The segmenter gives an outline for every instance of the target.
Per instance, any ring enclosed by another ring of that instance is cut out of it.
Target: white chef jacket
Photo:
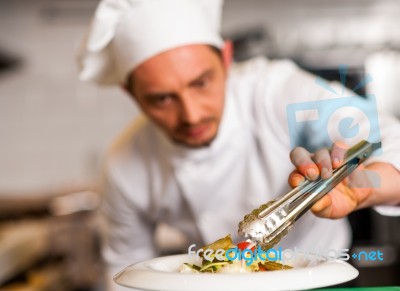
[[[153,233],[156,224],[161,221],[174,226],[188,236],[189,245],[195,243],[200,247],[230,233],[237,243],[237,224],[249,211],[289,190],[287,179],[293,168],[289,158],[291,148],[285,107],[292,103],[310,100],[336,98],[333,94],[315,84],[315,76],[300,70],[293,62],[286,60],[271,61],[264,58],[256,58],[232,67],[226,85],[226,97],[224,111],[218,134],[210,146],[198,149],[190,149],[173,143],[153,124],[143,117],[129,127],[114,146],[108,156],[105,169],[105,191],[103,210],[107,223],[104,257],[110,268],[110,273],[115,273],[128,265],[141,260],[158,256],[153,241]],[[293,229],[280,243],[283,249],[296,247],[307,250],[348,248],[350,242],[350,229],[346,219],[331,220],[318,218],[308,212],[298,221]],[[383,143],[383,154],[374,159],[390,162],[400,170],[400,158],[396,151],[400,146],[400,125],[395,119],[380,115],[381,134]],[[318,146],[330,146],[329,141]]]

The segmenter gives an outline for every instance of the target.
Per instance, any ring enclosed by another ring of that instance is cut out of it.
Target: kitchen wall
[[[400,37],[398,29],[399,21],[398,16],[400,12],[400,2],[395,0],[386,0],[382,1],[370,0],[272,0],[268,1],[262,0],[255,1],[227,0],[223,28],[225,32],[242,30],[248,27],[263,26],[267,32],[271,41],[279,50],[281,55],[295,55],[304,54],[311,51],[324,51],[338,49],[343,51],[350,50],[375,50],[387,46],[400,48]]]
[[[92,0],[48,1],[0,0],[0,49],[22,60],[20,66],[12,71],[0,74],[0,195],[44,191],[66,185],[88,183],[96,177],[104,150],[121,129],[138,114],[137,107],[117,88],[99,88],[90,84],[78,82],[74,60],[74,52],[83,34],[96,3]],[[264,52],[271,51],[281,56],[295,56],[317,64],[328,59],[332,63],[347,61],[358,65],[364,61],[365,54],[387,47],[400,47],[399,22],[400,2],[395,0],[335,0],[226,0],[223,33],[228,36],[253,27],[263,27],[269,38]],[[331,54],[332,58],[326,58],[327,51]]]
[[[2,1],[0,11],[0,47],[14,55],[22,58],[21,67],[10,73],[0,75],[0,191],[4,196],[9,192],[43,191],[72,184],[83,184],[95,177],[102,154],[106,147],[117,134],[137,113],[135,106],[118,88],[98,88],[94,85],[78,82],[74,57],[74,53],[86,26],[95,3],[91,2],[81,4],[77,3],[59,2],[61,6],[53,5],[51,1]],[[82,9],[81,13],[75,7]]]

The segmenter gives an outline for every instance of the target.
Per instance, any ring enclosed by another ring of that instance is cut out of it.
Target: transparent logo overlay
[[[308,251],[296,247],[292,249],[287,249],[283,250],[281,247],[264,250],[259,247],[251,249],[247,249],[241,250],[236,247],[226,250],[220,249],[216,250],[210,249],[200,249],[196,250],[196,244],[191,244],[188,249],[188,255],[190,256],[200,258],[200,256],[207,261],[211,261],[215,258],[221,261],[245,260],[246,265],[250,265],[255,261],[276,261],[284,263],[291,262],[295,260],[301,256],[301,258],[311,262],[331,260],[338,260],[347,261],[351,259],[358,261],[384,261],[384,252],[378,249],[376,250],[361,251],[350,253],[349,249],[333,249],[321,250],[319,249]]]
[[[363,140],[371,142],[377,142],[381,141],[380,129],[376,99],[373,94],[357,95],[357,91],[365,86],[372,81],[372,77],[367,75],[350,91],[345,88],[348,68],[344,65],[340,65],[339,70],[341,83],[341,87],[332,85],[319,77],[316,80],[316,84],[324,89],[320,95],[324,92],[333,94],[325,94],[334,98],[319,97],[308,101],[289,104],[286,106],[286,110],[290,143],[291,148],[298,146],[306,147],[309,151],[315,151],[323,147],[329,147],[335,142],[339,141],[351,146]],[[380,178],[374,171],[363,170],[370,180],[373,188],[378,188],[380,185]],[[375,151],[374,156],[378,155],[382,153],[382,149]]]
[[[376,100],[375,96],[371,94],[360,95],[356,91],[365,87],[368,83],[372,82],[372,77],[367,75],[350,91],[345,88],[347,76],[348,67],[342,64],[339,69],[341,84],[341,90],[335,86],[318,77],[315,84],[325,89],[321,92],[317,92],[318,98],[296,103],[289,104],[286,109],[291,146],[294,147],[303,141],[307,134],[313,138],[313,143],[317,143],[326,144],[326,140],[332,143],[336,141],[342,141],[350,145],[354,144],[364,139],[374,143],[381,140]],[[326,99],[327,94],[323,94],[324,91],[334,97]]]

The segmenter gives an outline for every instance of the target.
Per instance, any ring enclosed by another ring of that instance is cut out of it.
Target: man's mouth
[[[210,129],[211,125],[211,123],[207,122],[208,123],[199,124],[201,125],[192,126],[182,129],[181,132],[186,136],[192,138],[197,138],[201,137]]]

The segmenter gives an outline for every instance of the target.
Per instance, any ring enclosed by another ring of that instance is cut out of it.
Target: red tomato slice
[[[259,271],[262,272],[267,271],[267,270],[264,266],[260,265],[259,266]]]
[[[255,247],[252,243],[246,241],[242,241],[237,244],[238,249],[242,251],[246,249],[251,249],[254,253]],[[250,247],[251,246],[253,247]]]

